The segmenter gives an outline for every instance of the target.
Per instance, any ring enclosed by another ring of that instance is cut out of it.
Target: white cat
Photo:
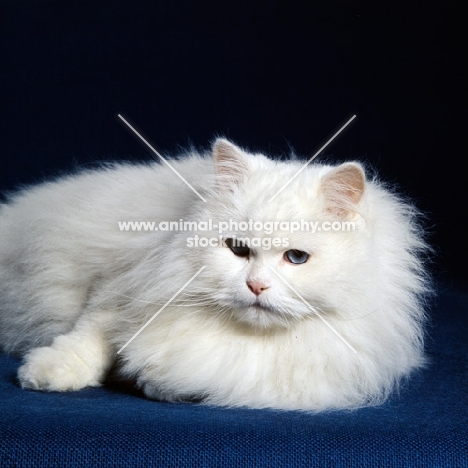
[[[22,388],[52,391],[76,390],[101,383],[115,360],[122,375],[134,377],[148,398],[175,401],[196,397],[208,404],[317,411],[334,408],[353,408],[383,401],[402,378],[424,363],[423,348],[424,298],[429,286],[420,256],[426,250],[413,208],[374,180],[366,180],[361,164],[350,162],[335,167],[314,164],[301,171],[301,161],[280,162],[245,152],[224,139],[216,140],[212,156],[190,152],[170,162],[176,171],[192,185],[192,189],[166,166],[159,164],[106,166],[21,191],[0,207],[0,344],[6,352],[26,353],[18,374]],[[127,221],[169,222],[196,221],[198,231],[122,230],[118,224]],[[318,221],[316,231],[288,231],[285,224],[303,220]],[[250,221],[275,226],[275,230],[235,229],[235,223]],[[355,230],[326,230],[345,221],[353,223]],[[221,235],[215,223],[232,222]],[[211,230],[203,229],[210,219],[214,224]]]

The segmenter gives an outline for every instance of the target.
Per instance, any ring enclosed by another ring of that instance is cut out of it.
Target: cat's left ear
[[[324,198],[325,208],[326,211],[340,217],[351,217],[357,212],[357,206],[360,202],[363,196],[366,184],[366,179],[364,171],[360,164],[353,162],[351,163],[345,163],[333,169],[322,178],[321,185],[321,192]]]
[[[245,155],[242,150],[232,143],[225,139],[220,138],[215,141],[213,148],[213,154],[215,165],[216,174],[221,186],[228,188],[231,184],[236,185],[240,185],[249,171],[248,163]]]

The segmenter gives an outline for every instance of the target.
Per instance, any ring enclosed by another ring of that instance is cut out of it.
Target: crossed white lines
[[[353,352],[357,353],[356,349],[352,347],[336,329],[328,323],[322,315],[302,297],[303,296],[281,276],[273,267],[269,267],[278,277],[313,313],[317,315],[320,320]],[[146,322],[117,352],[118,355],[161,313],[207,266],[203,266]],[[118,114],[118,117],[146,144],[173,172],[200,198],[203,202],[207,202],[205,198],[163,157],[153,147],[125,118]],[[357,117],[354,115],[300,168],[280,189],[269,199],[269,203],[295,179],[323,150],[351,123]]]

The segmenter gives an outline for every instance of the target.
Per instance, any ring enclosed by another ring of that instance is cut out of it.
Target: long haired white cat
[[[335,408],[352,408],[382,402],[404,377],[424,363],[423,349],[424,301],[428,286],[421,256],[426,250],[413,208],[374,180],[367,180],[361,164],[353,162],[333,166],[313,164],[303,170],[301,161],[282,162],[247,153],[224,139],[217,139],[210,156],[190,152],[170,162],[191,188],[166,166],[156,163],[141,165],[118,164],[84,172],[21,191],[0,207],[0,344],[6,352],[26,354],[18,375],[22,388],[51,391],[75,390],[100,385],[114,362],[124,376],[135,378],[147,397],[169,401],[197,398],[208,404],[317,411]],[[156,229],[123,229],[123,222],[155,222]],[[167,229],[168,224],[191,225],[192,231]],[[304,221],[315,222],[315,232],[305,228]]]

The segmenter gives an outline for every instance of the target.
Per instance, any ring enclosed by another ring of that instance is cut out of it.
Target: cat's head
[[[226,140],[220,139],[215,142],[213,152],[216,176],[216,185],[200,216],[206,221],[211,218],[213,227],[209,232],[198,232],[199,241],[191,253],[197,265],[206,265],[203,277],[204,293],[219,312],[235,320],[258,327],[288,326],[292,322],[303,319],[318,310],[331,313],[359,278],[359,268],[363,260],[363,220],[362,207],[365,196],[366,180],[362,167],[356,163],[346,163],[335,167],[319,165],[304,166],[304,162],[296,161],[283,162],[271,160],[260,154],[253,155],[245,152]],[[200,245],[203,235],[211,245]]]

